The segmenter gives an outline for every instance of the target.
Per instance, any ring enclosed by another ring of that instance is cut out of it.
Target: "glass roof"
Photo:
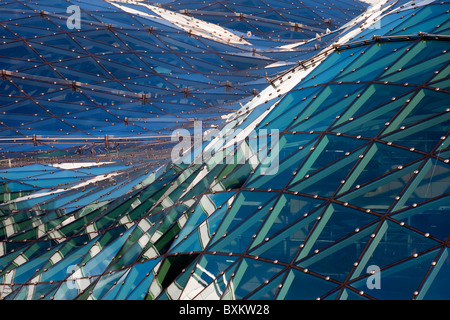
[[[108,300],[229,299],[243,300],[360,299],[448,299],[450,282],[449,139],[450,124],[449,91],[449,1],[412,3],[397,1],[366,3],[340,0],[316,8],[304,0],[302,7],[278,1],[221,1],[206,3],[99,1],[74,3],[82,8],[81,30],[69,31],[59,17],[67,17],[66,4],[53,7],[13,1],[1,4],[0,57],[5,63],[0,91],[2,165],[0,172],[0,299],[103,299]],[[193,133],[201,120],[201,130],[217,128],[213,136],[184,151],[182,162],[173,160],[172,131]],[[294,23],[311,26],[315,34],[310,36]]]

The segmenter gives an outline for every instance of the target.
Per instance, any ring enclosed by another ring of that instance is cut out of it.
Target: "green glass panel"
[[[426,152],[429,152],[442,144],[442,133],[446,132],[450,129],[450,125],[447,123],[450,118],[450,114],[444,112],[444,114],[437,116],[410,126],[404,129],[391,134],[382,138],[393,143],[399,144],[409,148],[412,148]]]
[[[416,179],[411,184],[402,196],[397,205],[393,209],[394,212],[408,206],[426,201],[433,198],[439,197],[448,193],[450,186],[450,173],[449,168],[436,160],[432,160],[430,159],[418,174]]]
[[[421,120],[427,118],[432,115],[445,111],[447,106],[446,101],[447,95],[444,93],[424,88],[419,91],[413,96],[408,104],[401,113],[397,116],[398,120],[392,121],[390,126],[387,128],[386,132],[389,132],[399,128],[400,124],[406,126]]]
[[[362,51],[355,61],[355,62],[347,66],[343,72],[336,79],[344,82],[365,81],[369,81],[379,74],[383,71],[384,66],[389,65],[403,54],[405,48],[410,46],[410,43],[383,44],[371,45],[370,47]]]
[[[291,126],[290,130],[305,131],[312,130],[310,129],[321,130],[316,127],[319,120],[323,120],[328,127],[335,119],[337,114],[340,114],[354,99],[360,91],[364,89],[365,84],[350,84],[346,83],[337,85],[337,84],[325,86],[318,94],[314,95],[306,108],[300,113]],[[314,118],[319,116],[319,119]]]
[[[431,87],[438,88],[436,89],[442,90],[446,90],[448,91],[450,87],[450,78],[449,80],[447,76],[447,79],[446,79],[439,81],[434,82],[428,85]]]
[[[314,134],[306,133],[308,134],[294,133],[290,134],[286,133],[280,136],[279,141],[279,161],[281,162],[288,159],[288,157],[297,152],[300,146],[305,146],[311,141],[318,137],[318,134]]]

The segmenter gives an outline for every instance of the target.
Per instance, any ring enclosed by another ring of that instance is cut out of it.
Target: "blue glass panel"
[[[283,284],[282,288],[277,295],[276,299],[283,300],[314,300],[321,297],[325,293],[332,290],[337,287],[337,284],[306,273],[302,271],[298,270],[291,270],[288,274]],[[308,290],[297,290],[303,287],[308,288]]]
[[[418,258],[412,258],[386,269],[381,269],[381,274],[380,289],[368,289],[367,282],[371,280],[366,277],[351,284],[351,286],[359,290],[363,290],[375,298],[381,298],[391,300],[409,300],[414,297],[414,293],[419,287],[425,277],[431,266],[431,263],[437,255],[438,250],[433,250],[417,257]]]

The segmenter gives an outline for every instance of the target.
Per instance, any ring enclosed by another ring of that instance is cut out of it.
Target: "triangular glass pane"
[[[244,252],[247,250],[248,246],[254,238],[253,236],[259,229],[261,225],[273,204],[274,200],[274,196],[272,196],[272,199],[263,206],[257,208],[257,210],[253,213],[251,218],[243,219],[241,223],[230,230],[226,232],[226,237],[219,240],[207,249],[210,251],[229,252]]]
[[[442,52],[448,48],[444,42],[440,41],[418,41],[413,47],[399,59],[395,62],[385,74],[390,73],[394,70],[403,69],[416,64],[424,60],[427,60],[436,55],[441,56],[448,61],[449,52],[442,54]]]
[[[309,233],[316,224],[316,220],[322,211],[321,209],[311,212],[306,216],[299,217],[298,221],[283,229],[282,229],[276,233],[270,229],[265,233],[266,237],[264,238],[262,243],[254,247],[250,252],[251,255],[258,256],[268,259],[281,261],[286,263],[290,263],[297,253],[301,245],[304,241]],[[278,229],[278,226],[273,225],[268,225],[268,227],[274,226],[274,229]]]
[[[406,93],[405,95],[393,101],[377,107],[362,114],[359,114],[355,117],[351,118],[351,120],[347,119],[347,121],[338,126],[333,128],[333,131],[336,132],[358,136],[359,135],[366,137],[374,137],[385,127],[385,123],[390,121],[410,96],[410,93]]]
[[[219,209],[206,220],[200,220],[203,218],[196,215],[197,220],[195,228],[189,227],[186,231],[182,229],[176,241],[172,246],[171,252],[183,252],[200,251],[204,249],[209,243],[211,239],[212,235],[215,231],[218,225],[227,211],[227,207],[226,205]]]
[[[247,300],[273,300],[275,296],[279,289],[279,287],[278,287],[282,280],[284,276],[285,272],[283,272],[270,281],[266,284],[260,287],[257,291],[246,297]]]
[[[278,167],[273,170],[267,172],[260,166],[256,169],[251,182],[247,184],[248,188],[266,189],[270,188],[275,189],[282,189],[290,180],[304,159],[310,151],[307,146],[293,154],[289,157],[283,161],[279,163]],[[276,173],[276,179],[273,178]],[[308,144],[311,146],[314,144]]]
[[[436,263],[422,286],[417,297],[417,300],[445,300],[448,293],[448,289],[450,286],[450,265],[448,262],[449,253],[449,249],[445,248],[439,256],[435,259]]]
[[[279,291],[276,298],[278,300],[316,300],[330,291],[336,288],[339,285],[335,283],[304,272],[300,270],[291,269],[288,274],[282,285],[282,287]]]
[[[279,161],[283,161],[287,159],[294,153],[297,152],[300,146],[305,146],[311,141],[318,137],[318,134],[314,134],[306,133],[305,134],[297,133],[293,134],[286,133],[280,135],[279,142]]]
[[[150,260],[143,263],[139,263],[133,266],[127,274],[126,278],[124,279],[124,283],[120,286],[120,290],[117,293],[113,298],[116,300],[125,300],[137,287],[142,282],[145,277],[147,273],[152,273],[154,266],[158,263],[160,259],[159,258],[154,260]]]
[[[264,241],[265,238],[274,234],[299,220],[302,216],[311,212],[323,203],[323,200],[314,199],[286,193],[283,193],[280,197],[268,216],[265,220],[264,224],[259,231],[252,245],[252,248]]]
[[[114,300],[122,286],[120,285],[122,284],[118,284],[114,285],[105,293],[101,299],[106,301],[113,300]],[[120,282],[126,279],[127,274],[124,274],[118,281]]]
[[[450,236],[450,212],[448,209],[448,195],[434,200],[429,200],[419,205],[413,205],[405,210],[400,210],[400,212],[391,216],[392,218],[404,223],[424,233],[428,233],[433,237],[445,242]]]
[[[234,298],[238,300],[242,299],[251,293],[260,286],[263,285],[265,281],[270,279],[276,274],[283,270],[284,266],[277,265],[272,263],[266,262],[259,260],[244,258],[236,270],[231,284],[234,288]]]
[[[350,187],[345,188],[346,190],[355,188],[357,185],[361,186],[378,178],[385,175],[390,172],[396,171],[399,167],[403,169],[407,165],[419,159],[422,155],[417,153],[379,143],[375,143],[364,155],[362,159],[354,170],[352,178],[351,176],[346,183]]]
[[[358,160],[358,154],[353,154],[353,156],[346,157],[318,171],[311,174],[296,184],[290,187],[289,190],[324,197],[330,197],[337,193],[344,180],[348,176]]]
[[[301,87],[311,86],[317,83],[326,83],[334,78],[334,75],[338,74],[340,69],[341,70],[349,65],[348,64],[355,60],[354,54],[363,50],[362,48],[357,48],[353,50],[349,50],[339,51],[334,53],[328,56],[326,60],[318,65],[312,72],[308,74],[298,87],[303,86]]]
[[[331,109],[339,111],[347,106],[352,100],[347,98],[352,95],[356,95],[356,93],[363,89],[365,85],[357,84],[336,84],[334,85],[329,85],[325,86],[319,91],[314,93],[314,95],[310,95],[306,101],[305,108],[299,111],[298,116],[293,120],[296,120],[293,125],[295,125],[301,122],[307,117],[312,117],[315,115],[320,114],[324,115],[321,111],[326,111],[328,117]],[[340,106],[338,108],[334,105]]]
[[[414,172],[419,166],[421,162],[417,162],[412,165],[406,167],[400,170],[396,170],[389,174],[382,177],[372,176],[373,181],[370,182],[361,187],[357,185],[349,192],[339,198],[340,201],[344,201],[363,208],[373,210],[377,212],[384,212],[389,209],[391,205],[395,202],[396,198],[402,191],[410,180],[414,176]]]
[[[122,270],[110,274],[106,274],[102,276],[98,279],[96,284],[92,291],[91,296],[96,300],[98,300],[102,298],[108,291],[118,285],[114,283],[119,280],[124,275],[127,270]]]
[[[437,70],[434,72],[438,71],[437,75],[436,75],[429,81],[430,85],[432,83],[438,82],[438,81],[447,79],[448,80],[449,75],[450,77],[450,65],[447,65],[447,66],[440,70]]]
[[[144,278],[134,290],[127,296],[126,300],[141,300],[148,299],[149,295],[149,287],[154,279],[154,273],[150,271],[150,274]]]
[[[373,78],[374,75],[379,74],[384,65],[390,65],[392,61],[394,61],[404,52],[402,49],[411,44],[407,43],[396,43],[394,44],[383,44],[373,45],[366,49],[359,49],[360,53],[359,54],[355,54],[356,58],[353,63],[349,64],[337,79],[344,81],[363,81],[369,77]],[[388,50],[388,45],[392,50]]]
[[[261,123],[268,124],[269,128],[275,128],[281,130],[281,131],[289,125],[292,121],[292,119],[300,114],[312,99],[314,95],[319,89],[312,87],[314,88],[310,88],[299,90],[289,92],[274,108],[269,114]]]
[[[405,86],[389,86],[382,84],[374,83],[369,85],[353,103],[349,107],[341,116],[335,125],[338,125],[350,119],[374,109],[376,107],[380,107],[387,103],[393,101],[393,98],[397,99],[397,98],[406,94],[413,91],[411,87]]]
[[[389,136],[383,137],[383,139],[409,148],[413,148],[427,153],[442,144],[442,137],[444,132],[448,132],[450,125],[448,122],[450,115],[446,114],[442,114],[442,115],[434,117],[416,124],[405,129],[391,134]]]
[[[413,65],[407,68],[400,69],[395,72],[384,77],[380,78],[380,81],[385,81],[399,83],[415,83],[419,84],[427,82],[431,77],[430,75],[436,71],[441,69],[448,61],[449,57],[444,55],[433,58],[429,58],[424,62]]]
[[[431,266],[431,262],[436,258],[438,250],[433,250],[417,257],[406,260],[389,268],[380,270],[380,289],[375,288],[371,289],[368,288],[369,275],[350,284],[355,289],[363,291],[377,299],[390,300],[411,300],[414,296],[414,292],[417,290],[429,271]]]
[[[378,216],[365,213],[365,212],[333,203],[328,206],[321,217],[320,221],[313,231],[308,237],[299,254],[298,260],[302,259],[309,255],[312,255],[317,251],[332,245],[357,231],[364,228],[376,220]]]
[[[431,239],[391,221],[386,220],[378,230],[376,235],[364,254],[361,258],[358,265],[350,279],[354,279],[366,273],[366,268],[373,265],[379,268],[383,268],[387,266],[412,257],[416,254],[419,254],[439,245],[439,243]]]
[[[296,125],[288,129],[291,131],[311,131],[309,130],[318,131],[324,131],[332,125],[341,114],[354,100],[358,96],[360,87],[356,93],[350,94],[350,93],[340,96],[342,95],[334,94],[342,100],[340,100],[328,106],[328,102],[323,104],[327,106],[319,108],[319,110],[310,116],[303,117],[296,121]],[[344,88],[339,88],[343,92],[349,92]]]
[[[227,233],[242,222],[249,218],[255,214],[259,211],[259,207],[263,208],[262,207],[270,203],[275,194],[266,192],[248,191],[241,191],[237,196],[231,208],[224,218],[213,239],[214,242],[219,239],[226,233]]]
[[[372,234],[377,226],[373,224],[351,235],[351,236],[344,239],[311,256],[299,261],[297,265],[302,268],[307,268],[307,269],[324,276],[328,276],[333,279],[339,281],[344,281],[350,274],[354,267],[354,263],[357,262],[362,252],[371,238],[371,232]]]
[[[419,173],[417,179],[412,182],[411,190],[407,190],[405,195],[403,195],[401,200],[402,207],[398,206],[394,207],[393,210],[399,210],[403,207],[407,207],[415,204],[419,204],[430,199],[439,197],[450,192],[450,185],[448,182],[450,178],[450,169],[446,166],[436,160],[429,160]],[[404,200],[403,197],[407,197]],[[445,215],[445,212],[441,213]]]
[[[387,134],[403,126],[407,126],[418,122],[440,112],[444,111],[446,107],[447,95],[444,93],[426,89],[421,89],[412,97],[408,103],[396,117],[396,118],[391,121],[383,133]]]

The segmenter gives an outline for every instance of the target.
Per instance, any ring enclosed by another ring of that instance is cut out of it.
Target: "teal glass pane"
[[[415,169],[420,165],[420,163],[416,163],[405,168],[384,176],[384,177],[369,183],[361,187],[357,186],[351,191],[339,198],[342,201],[350,203],[357,206],[378,212],[384,212],[390,208],[394,203],[397,197],[406,186],[409,181],[413,178]]]
[[[448,250],[446,247],[438,256],[435,260],[436,264],[431,263],[433,267],[420,289],[419,293],[417,296],[417,300],[445,300],[446,293],[446,289],[450,283],[449,271],[448,254]]]
[[[317,222],[317,218],[321,210],[317,210],[305,216],[300,216],[297,222],[275,233],[271,230],[266,231],[263,228],[262,231],[266,236],[261,244],[252,248],[250,252],[251,255],[273,260],[277,260],[286,263],[290,263],[294,258],[298,252],[301,244],[303,243],[309,233]],[[273,229],[277,229],[275,225]],[[261,237],[262,233],[258,236]]]
[[[259,287],[264,285],[265,281],[270,279],[285,268],[279,265],[275,265],[275,264],[257,260],[244,258],[240,263],[235,272],[235,275],[232,280],[232,284],[234,288],[234,298],[240,300],[246,297]],[[241,281],[245,281],[246,285],[239,285]],[[249,277],[253,278],[251,282],[246,281]]]
[[[249,182],[247,185],[248,188],[252,188],[252,187],[260,189],[267,188],[278,189],[282,189],[292,178],[294,174],[299,167],[310,151],[309,148],[315,145],[311,143],[300,150],[299,150],[284,161],[281,161],[278,166],[271,170],[264,170],[261,165],[255,171],[254,180]],[[276,174],[277,179],[275,181],[272,177]]]
[[[323,204],[323,201],[312,198],[308,198],[290,194],[282,194],[277,201],[273,208],[265,219],[264,223],[260,228],[251,247],[254,247],[264,241],[265,238],[278,232],[295,223],[305,215],[310,213]]]
[[[411,206],[406,209],[392,215],[393,218],[408,225],[432,236],[444,242],[450,235],[448,228],[450,224],[449,215],[447,209],[448,197],[441,197],[435,200],[431,200],[418,206]]]
[[[150,260],[146,262],[134,265],[126,275],[126,278],[122,280],[124,282],[121,286],[117,285],[118,289],[116,295],[105,295],[104,299],[109,298],[113,299],[124,300],[147,278],[146,275],[148,273],[152,274],[153,269],[156,264],[161,260],[159,258],[154,260]],[[152,279],[152,277],[149,278]]]
[[[408,258],[413,257],[417,254],[421,255],[424,252],[439,245],[439,243],[433,240],[390,221],[385,221],[377,231],[377,233],[361,258],[357,267],[354,271],[350,279],[358,278],[361,274],[365,274],[368,267],[374,265],[379,268],[383,268],[387,266]]]
[[[51,299],[105,300],[312,299],[344,300],[391,299],[444,299],[448,297],[449,187],[449,105],[448,3],[420,1],[412,5],[404,0],[379,5],[376,22],[366,21],[370,4],[348,0],[324,3],[305,0],[301,3],[249,0],[211,3],[166,1],[154,7],[140,2],[115,4],[96,0],[81,0],[81,29],[60,25],[68,18],[67,5],[11,1],[0,4],[0,65],[0,228],[0,300]],[[225,134],[228,128],[242,133],[222,154],[220,142],[205,135],[201,147],[210,146],[220,164],[200,155],[201,148],[195,144],[184,156],[185,163],[172,163],[177,129],[192,136],[201,127],[202,133]],[[379,274],[381,289],[370,286]],[[372,266],[381,267],[380,274],[369,273]]]
[[[336,288],[337,284],[320,278],[314,275],[308,274],[303,271],[292,269],[288,274],[284,281],[283,286],[278,293],[276,299],[281,300],[315,300],[330,291]],[[297,288],[308,288],[308,290],[300,290]]]
[[[375,137],[381,130],[385,128],[385,123],[389,122],[396,114],[401,107],[402,107],[406,100],[410,98],[411,93],[407,93],[400,97],[396,97],[394,102],[391,101],[367,111],[354,117],[348,119],[340,125],[331,129],[335,132],[357,136],[371,137]]]
[[[265,215],[260,213],[263,207],[268,207],[274,202],[270,200],[276,195],[267,192],[243,191],[237,195],[236,199],[217,230],[215,235],[212,241],[215,241],[238,226],[243,220],[247,220],[251,217],[258,216],[255,220],[257,221]],[[265,209],[263,212],[267,212]]]
[[[371,239],[371,235],[375,230],[376,226],[373,223],[365,228],[340,241],[333,245],[318,252],[310,257],[300,260],[297,264],[299,267],[308,269],[321,275],[341,282],[345,280],[353,269],[364,249]]]
[[[266,285],[266,283],[246,298],[248,300],[273,300],[276,294],[279,290],[279,287],[278,287],[282,280],[286,272],[282,272],[281,274],[273,278]]]
[[[437,255],[437,250],[433,250],[417,257],[409,259],[386,269],[381,269],[380,274],[381,278],[380,285],[380,289],[375,288],[371,290],[367,287],[368,278],[366,277],[360,280],[350,283],[350,285],[358,290],[361,290],[375,298],[380,298],[392,300],[409,300],[414,298],[414,292],[418,290],[421,284],[431,267],[431,263]]]
[[[91,296],[96,300],[102,299],[105,294],[106,294],[110,287],[115,287],[114,283],[117,283],[128,270],[125,270],[121,271],[115,272],[111,274],[104,275],[98,279],[97,283],[94,288],[92,292]]]
[[[298,260],[302,259],[308,256],[313,256],[317,252],[327,248],[344,239],[350,234],[357,232],[373,223],[379,216],[369,214],[348,207],[335,204],[330,204],[324,211],[319,222],[307,238],[304,245],[301,250],[297,259]]]
[[[410,45],[410,43],[398,43],[394,44],[387,44],[371,45],[367,50],[356,49],[361,52],[358,56],[355,52],[356,58],[354,63],[348,65],[344,71],[340,73],[336,80],[347,82],[354,81],[369,81],[376,75],[380,74],[383,70],[383,66],[389,65],[404,53],[404,49]],[[388,49],[384,46],[390,47]]]

